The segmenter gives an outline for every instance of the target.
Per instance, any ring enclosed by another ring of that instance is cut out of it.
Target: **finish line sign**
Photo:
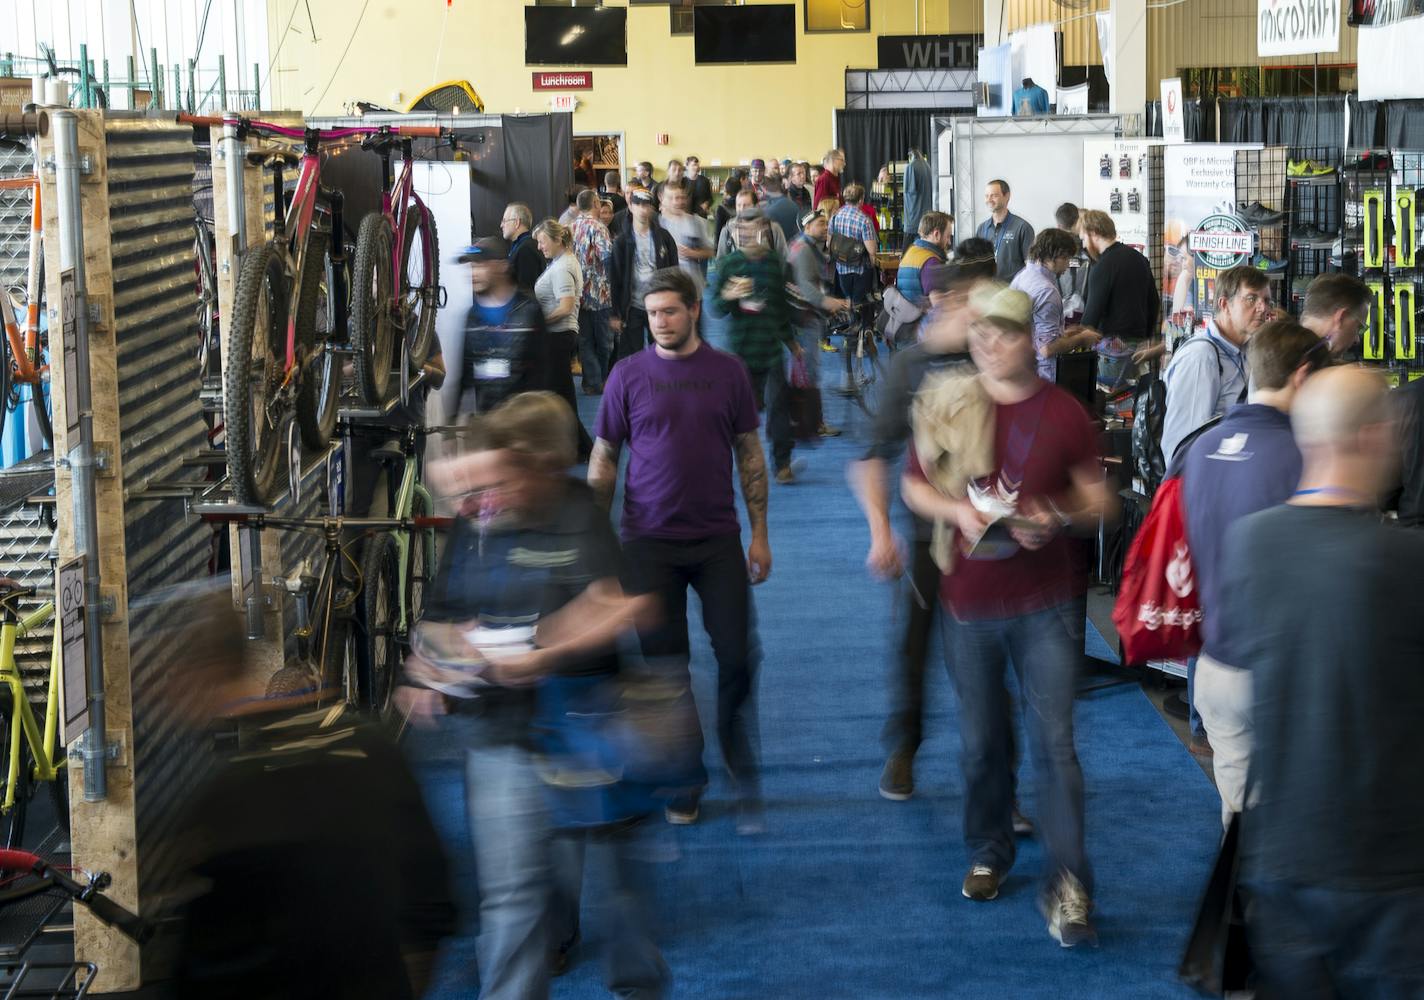
[[[1258,0],[1257,39],[1259,57],[1336,53],[1340,44],[1339,34],[1342,11],[1339,0]]]

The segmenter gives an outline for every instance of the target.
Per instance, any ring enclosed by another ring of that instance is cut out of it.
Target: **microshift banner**
[[[1342,13],[1339,0],[1258,0],[1257,36],[1259,57],[1325,53],[1336,53],[1339,48],[1339,35]]]

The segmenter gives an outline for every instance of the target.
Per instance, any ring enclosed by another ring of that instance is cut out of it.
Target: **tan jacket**
[[[928,481],[943,494],[955,499],[966,498],[969,481],[991,474],[995,469],[994,405],[982,386],[978,374],[967,366],[956,366],[944,371],[928,375],[916,393],[911,406],[911,423],[916,454]],[[930,551],[941,572],[948,574],[953,569],[955,556],[955,528],[952,523],[935,520]]]

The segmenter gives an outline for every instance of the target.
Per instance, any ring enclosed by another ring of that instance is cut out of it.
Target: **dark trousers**
[[[646,312],[638,308],[630,308],[624,321],[622,330],[618,337],[616,357],[620,360],[638,353],[646,346],[649,328]]]
[[[1417,1000],[1424,996],[1424,948],[1420,948],[1420,928],[1424,923],[1424,886],[1391,890],[1358,891],[1248,880],[1244,886],[1248,936],[1257,974],[1258,1000]]]
[[[702,607],[703,625],[710,640],[718,668],[716,726],[723,758],[739,798],[752,801],[760,798],[754,694],[757,653],[752,621],[753,609],[745,557],[739,533],[717,538],[685,541],[646,538],[630,539],[624,544],[627,589],[634,594],[658,594],[661,603],[659,625],[639,633],[642,650],[649,663],[666,669],[687,671],[690,657],[686,594],[689,586],[698,594]],[[698,774],[691,777],[696,796],[707,781],[706,771],[699,763]]]
[[[916,539],[913,546],[910,580],[913,586],[907,588],[905,628],[891,681],[891,701],[890,712],[882,732],[882,741],[889,753],[904,752],[913,755],[922,741],[926,663],[939,603],[940,572],[932,557],[930,541]]]
[[[971,863],[983,863],[1003,873],[1011,867],[1016,853],[1012,817],[1015,760],[1011,696],[1005,683],[1005,669],[1011,660],[1023,698],[1025,723],[1034,770],[1039,827],[1047,856],[1049,879],[1062,870],[1073,874],[1090,893],[1093,879],[1084,848],[1084,782],[1074,743],[1073,722],[1076,677],[1081,656],[1073,641],[1073,619],[1081,605],[1071,601],[1060,606],[1012,618],[951,622],[953,637],[951,671],[957,693],[962,744],[961,765],[965,783],[964,835]]]
[[[789,395],[784,363],[776,363],[768,370],[750,372],[754,392],[759,410],[764,413],[766,436],[772,449],[774,471],[789,466],[794,445],[791,423]]]
[[[571,331],[549,331],[551,345],[547,385],[549,390],[557,394],[567,402],[574,416],[577,454],[584,461],[592,449],[592,440],[578,416],[578,405],[571,368],[576,346],[577,334]]]
[[[611,363],[612,342],[609,324],[610,309],[581,308],[579,316],[578,353],[583,373],[582,382],[585,389],[601,391],[608,370]]]

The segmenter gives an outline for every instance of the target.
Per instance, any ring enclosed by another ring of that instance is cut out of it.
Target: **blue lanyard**
[[[1247,377],[1241,352],[1237,350],[1233,353],[1230,347],[1218,333],[1214,324],[1207,328],[1207,336],[1222,345],[1227,356],[1232,362],[1243,382],[1249,382]]]

